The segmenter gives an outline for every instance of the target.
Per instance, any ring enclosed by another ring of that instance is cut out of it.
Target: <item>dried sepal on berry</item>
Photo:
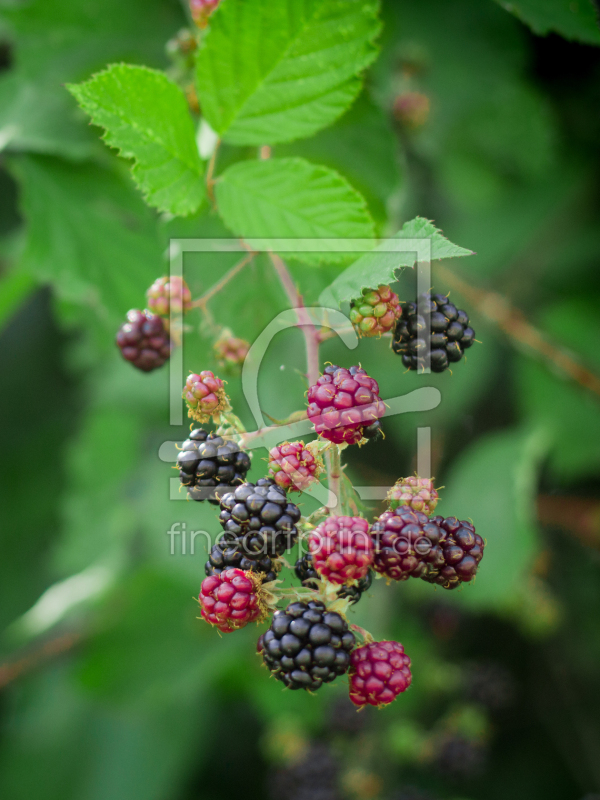
[[[401,506],[405,506],[416,512],[421,512],[427,515],[432,514],[436,507],[439,499],[438,491],[434,488],[433,479],[420,478],[416,476],[410,476],[406,478],[400,478],[388,492],[387,501],[392,511]]]
[[[168,316],[172,312],[175,314],[180,315],[186,312],[191,308],[192,302],[191,292],[184,279],[179,276],[165,276],[156,280],[149,288],[146,293],[149,308],[152,312],[161,316]]]
[[[301,442],[285,442],[271,449],[269,453],[269,474],[277,485],[288,491],[302,492],[315,482],[324,469],[323,461],[320,455],[318,442],[312,442],[307,445]]]
[[[212,418],[215,423],[219,424],[221,415],[231,411],[231,406],[224,388],[224,382],[210,371],[206,370],[199,373],[189,373],[182,395],[188,406],[188,416],[199,423],[206,423]]]
[[[359,336],[368,337],[380,336],[392,330],[397,320],[402,315],[402,310],[399,299],[389,286],[381,285],[376,289],[364,289],[361,297],[351,301],[350,319]]]

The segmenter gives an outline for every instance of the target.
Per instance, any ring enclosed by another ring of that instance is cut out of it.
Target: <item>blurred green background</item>
[[[166,249],[171,236],[228,236],[213,213],[182,221],[159,216],[144,205],[123,164],[103,145],[64,87],[117,60],[172,69],[165,45],[190,20],[177,0],[38,0],[0,3],[0,463],[1,489],[0,573],[0,796],[9,800],[253,800],[501,800],[600,798],[600,395],[590,376],[600,375],[599,183],[600,38],[591,2],[520,2],[513,5],[537,33],[492,0],[389,0],[383,4],[382,52],[357,103],[333,127],[306,141],[274,148],[277,154],[297,154],[338,169],[364,194],[382,235],[418,214],[434,220],[452,241],[478,254],[434,269],[435,287],[465,306],[481,341],[452,372],[436,376],[407,375],[384,341],[362,341],[358,357],[334,339],[322,346],[322,358],[347,365],[357,360],[379,381],[384,399],[426,384],[439,387],[443,401],[435,411],[386,419],[385,440],[348,454],[348,472],[357,485],[387,485],[415,469],[416,427],[431,426],[436,483],[445,486],[439,512],[471,518],[488,543],[477,582],[453,594],[413,581],[387,588],[380,580],[351,615],[377,637],[401,640],[413,662],[414,685],[387,710],[356,713],[349,707],[344,680],[314,696],[283,691],[255,657],[256,627],[222,637],[195,618],[205,553],[170,555],[167,531],[174,522],[217,533],[213,507],[169,500],[170,465],[157,457],[161,442],[183,439],[187,428],[168,425],[168,370],[141,375],[120,359],[112,339],[128,308],[143,306],[146,286],[167,270]],[[209,305],[213,320],[251,342],[287,300],[260,257]],[[263,410],[279,419],[302,407],[304,358],[301,334],[291,330],[273,341],[259,377]],[[186,369],[218,369],[212,354],[214,323],[193,314],[184,360]],[[190,257],[184,268],[195,296],[210,287],[235,256]],[[291,266],[308,303],[336,276],[336,269]],[[236,372],[226,374],[235,411],[252,425]],[[415,276],[408,270],[397,283],[401,300],[415,295]],[[256,452],[251,477],[264,475],[266,451]],[[219,164],[256,154],[223,149]]]

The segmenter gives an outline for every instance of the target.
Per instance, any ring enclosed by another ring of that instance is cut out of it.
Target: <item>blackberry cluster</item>
[[[205,565],[205,573],[207,577],[220,574],[223,570],[233,567],[246,571],[264,574],[264,582],[269,582],[276,579],[279,568],[279,564],[273,559],[265,555],[257,560],[248,557],[241,552],[238,546],[222,541],[212,546],[209,554],[209,558]]]
[[[285,491],[269,479],[259,479],[256,484],[244,483],[222,497],[220,503],[221,511],[219,519],[225,532],[222,541],[234,546],[248,559],[258,561],[266,556],[273,558],[290,549],[295,544],[298,533],[296,523],[301,519],[301,512],[295,504],[289,502]]]
[[[191,432],[188,439],[184,441],[177,458],[177,466],[181,483],[185,486],[191,499],[198,501],[206,499],[216,505],[225,492],[243,483],[251,464],[248,454],[240,449],[234,441],[226,439],[213,433],[209,433],[202,428],[197,428]]]
[[[403,364],[409,371],[424,368],[426,355],[430,353],[430,367],[433,372],[442,372],[450,367],[450,363],[461,361],[464,350],[472,346],[475,338],[475,331],[469,325],[469,318],[465,311],[458,309],[450,302],[448,297],[440,294],[425,293],[416,302],[404,304],[402,314],[395,327],[392,344],[393,351],[402,357]]]
[[[484,551],[484,542],[470,522],[457,520],[454,516],[445,519],[441,516],[430,517],[402,506],[393,511],[388,511],[381,515],[371,528],[371,533],[375,541],[375,551],[374,568],[377,572],[395,580],[405,580],[411,577],[417,577],[448,589],[456,588],[462,583],[472,580],[476,573]]]
[[[356,640],[343,617],[336,612],[328,611],[321,601],[293,602],[284,610],[275,611],[269,628],[259,641],[262,646],[263,660],[276,679],[280,680],[290,689],[304,689],[315,690],[332,681],[338,676],[346,673],[350,665],[350,653],[355,646]]]
[[[169,332],[162,318],[147,310],[143,311],[133,309],[127,313],[127,322],[120,327],[116,337],[116,343],[119,348],[124,359],[130,362],[137,368],[145,372],[149,372],[160,367],[169,359],[172,347]]]
[[[316,586],[320,580],[320,576],[314,567],[312,554],[307,553],[295,562],[295,573],[299,580],[306,586]],[[370,570],[365,576],[354,583],[349,585],[342,585],[338,590],[336,595],[340,598],[348,598],[352,604],[358,603],[363,593],[371,587],[373,579],[373,571]]]

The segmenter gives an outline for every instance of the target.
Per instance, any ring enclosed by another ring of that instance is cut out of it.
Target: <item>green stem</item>
[[[340,485],[342,473],[341,464],[341,455],[339,445],[333,444],[326,452],[326,458],[328,482],[328,488],[335,498],[332,505],[327,506],[331,512],[340,506],[340,496],[341,492]]]

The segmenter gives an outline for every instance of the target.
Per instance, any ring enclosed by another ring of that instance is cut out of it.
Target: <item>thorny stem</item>
[[[466,299],[475,305],[481,313],[494,323],[514,342],[538,353],[572,380],[600,397],[600,378],[581,364],[565,350],[557,346],[547,339],[545,335],[529,323],[521,311],[515,308],[500,294],[477,288],[468,284],[443,265],[436,266],[437,272],[450,287],[455,289]]]
[[[209,300],[216,294],[255,257],[256,252],[251,252],[235,265],[216,283],[202,296],[191,303],[192,307],[206,310],[206,306]]]
[[[291,305],[296,311],[298,325],[301,329],[305,339],[307,363],[307,377],[309,385],[315,384],[319,376],[319,332],[312,321],[290,273],[286,265],[278,255],[270,253],[272,263]]]

